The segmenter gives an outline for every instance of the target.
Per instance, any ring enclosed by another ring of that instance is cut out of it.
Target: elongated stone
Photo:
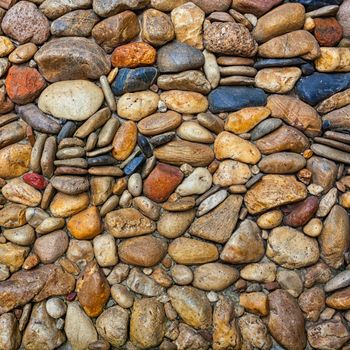
[[[311,147],[312,150],[316,155],[340,162],[347,164],[350,164],[350,153],[346,152],[332,148],[328,146],[320,144],[312,144]]]

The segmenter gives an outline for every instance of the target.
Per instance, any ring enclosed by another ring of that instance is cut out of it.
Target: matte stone
[[[294,2],[299,3],[305,6],[308,11],[309,11],[320,8],[325,6],[334,5],[340,5],[342,2],[342,0],[291,0],[288,2]]]
[[[306,61],[300,58],[284,58],[280,59],[276,58],[272,58],[270,59],[258,59],[254,65],[254,68],[259,69],[273,67],[279,67],[298,66],[306,63]]]

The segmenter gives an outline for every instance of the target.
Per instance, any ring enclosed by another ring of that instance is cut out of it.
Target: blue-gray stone
[[[189,45],[175,41],[171,43],[162,47],[158,50],[157,57],[157,65],[160,72],[165,73],[175,73],[198,68],[202,67],[204,64],[204,56],[201,51]]]
[[[150,143],[155,147],[165,144],[169,142],[175,138],[176,134],[175,132],[169,132],[167,133],[166,133],[154,136],[150,139]]]
[[[156,79],[158,74],[158,70],[154,67],[143,67],[139,68],[133,69],[126,68],[120,69],[117,76],[111,86],[113,93],[118,96],[128,92],[134,92],[146,90],[154,83]]]
[[[75,132],[77,128],[76,124],[72,121],[67,121],[63,126],[60,131],[57,137],[57,141],[58,145],[64,138],[72,137]]]
[[[245,87],[227,86],[223,87],[219,87],[211,92],[208,97],[209,103],[209,108],[212,113],[231,112],[247,107],[264,106],[267,101],[267,95],[262,89],[256,88]]]
[[[308,63],[304,64],[300,67],[302,71],[303,75],[310,75],[314,73],[315,71],[315,69],[312,63]]]
[[[315,105],[336,93],[346,89],[350,87],[350,73],[334,73],[332,74],[315,72],[317,73],[301,78],[296,85],[296,93],[302,100],[311,105]]]
[[[305,6],[308,11],[314,10],[325,6],[332,5],[339,5],[341,4],[343,0],[287,0],[284,2],[288,2],[299,3]]]
[[[145,162],[146,158],[144,154],[142,154],[140,155],[135,157],[127,164],[123,170],[124,170],[124,174],[128,176],[136,172],[142,165]]]
[[[87,158],[88,166],[92,167],[93,166],[100,166],[111,165],[115,165],[119,162],[116,159],[109,155],[104,155],[100,156]]]
[[[151,145],[146,137],[142,135],[138,135],[138,144],[141,150],[147,158],[151,157],[153,154],[152,146]]]
[[[306,63],[308,62],[300,58],[284,58],[280,59],[276,58],[272,58],[270,59],[258,59],[254,65],[254,68],[259,69],[267,68],[272,67],[279,67],[298,66]]]

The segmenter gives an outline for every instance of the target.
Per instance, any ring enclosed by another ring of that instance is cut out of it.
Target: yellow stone
[[[5,57],[9,55],[15,48],[14,44],[12,43],[10,39],[4,36],[0,36],[0,57]]]
[[[341,47],[337,48],[329,47],[320,47],[321,54],[315,61],[315,66],[318,71],[323,72],[350,72],[350,49]]]

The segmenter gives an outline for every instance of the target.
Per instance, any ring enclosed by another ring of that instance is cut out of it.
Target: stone
[[[32,148],[29,144],[13,144],[0,149],[0,177],[6,179],[21,176],[29,170],[29,165],[31,156],[31,152]]]
[[[5,198],[10,201],[21,204],[34,207],[39,205],[42,197],[40,192],[33,187],[27,184],[20,178],[15,178],[7,183],[2,189],[2,193]]]
[[[212,113],[231,112],[239,110],[246,107],[251,107],[262,106],[266,104],[267,97],[263,90],[261,89],[246,87],[227,87],[221,86],[211,92],[208,96],[209,108]]]
[[[93,241],[94,250],[94,254],[97,262],[98,262],[99,266],[104,267],[114,266],[118,262],[117,249],[115,242],[114,237],[108,234],[103,234],[95,237]]]
[[[171,43],[164,46],[158,50],[157,57],[157,64],[158,68],[161,73],[175,73],[182,72],[187,70],[199,68],[204,65],[204,57],[201,51],[189,45],[175,41]]]
[[[14,314],[10,313],[5,313],[0,316],[0,332],[2,336],[0,343],[1,348],[7,350],[15,348],[19,348],[21,344],[21,334],[19,330],[19,326]]]
[[[142,214],[137,210],[133,208],[124,208],[109,212],[105,217],[105,222],[107,231],[117,238],[125,238],[142,235],[155,231],[156,226],[154,222]]]
[[[193,3],[200,7],[206,14],[209,14],[216,11],[227,11],[231,5],[231,1],[229,0],[218,1],[218,0],[211,1],[205,0],[194,0]]]
[[[345,310],[349,309],[349,295],[350,289],[349,287],[333,293],[329,296],[326,298],[326,302],[327,306],[331,307],[338,310]]]
[[[168,248],[168,253],[172,258],[175,261],[179,264],[187,265],[200,264],[216,261],[218,258],[218,250],[214,244],[201,241],[183,237],[179,237],[181,238],[177,238],[171,242]]]
[[[203,49],[202,26],[205,18],[205,14],[200,7],[193,3],[189,2],[184,4],[173,9],[171,13],[171,20],[174,26],[175,34],[177,41],[185,43],[194,47],[201,50]]]
[[[227,119],[225,123],[225,130],[232,132],[239,135],[248,132],[261,122],[270,116],[271,112],[268,108],[264,107],[249,107],[238,110],[240,111],[229,114]]]
[[[95,237],[102,232],[102,225],[100,216],[99,211],[97,207],[91,207],[84,210],[72,216],[69,220],[67,224],[67,228],[72,235],[77,239],[91,239]]]
[[[349,219],[345,209],[338,205],[335,205],[330,212],[327,217],[324,223],[323,229],[319,237],[319,241],[321,250],[321,256],[324,261],[331,267],[337,269],[344,264],[344,254],[347,250],[349,245]]]
[[[68,340],[74,349],[79,350],[84,350],[88,348],[89,344],[97,340],[98,336],[94,325],[91,320],[81,308],[79,302],[75,301],[68,304],[67,313],[65,320],[65,332]]]
[[[10,145],[16,142],[20,141],[26,137],[26,125],[24,122],[20,121],[18,122],[14,122],[7,124],[4,126],[0,128],[0,148]]]
[[[294,227],[304,226],[314,215],[317,211],[319,203],[317,196],[310,196],[303,201],[297,204],[293,207],[288,215],[284,217],[284,224],[289,226]]]
[[[93,9],[96,14],[102,17],[109,17],[119,13],[126,10],[135,10],[142,9],[149,4],[150,0],[138,0],[131,2],[127,0],[119,0],[115,2],[108,0],[94,0],[93,3]]]
[[[220,79],[220,69],[217,62],[215,55],[204,49],[203,53],[205,60],[204,66],[203,69],[206,77],[210,83],[212,89],[214,89],[219,85]]]
[[[130,272],[127,279],[126,283],[128,288],[132,290],[133,292],[138,293],[145,296],[150,297],[158,296],[164,292],[164,288],[156,283],[154,279],[146,275],[140,271],[136,268],[133,268]]]
[[[181,196],[189,196],[195,194],[202,194],[207,191],[211,187],[212,183],[212,177],[209,171],[205,168],[201,168],[197,168],[177,187],[176,192]]]
[[[146,43],[142,42],[133,42],[125,45],[118,46],[113,52],[111,58],[111,62],[114,67],[123,68],[135,68],[140,66],[144,66],[151,65],[155,63],[157,51],[150,45]]]
[[[349,272],[350,271],[346,270],[337,274],[337,275],[327,282],[324,288],[326,292],[331,292],[341,288],[348,287],[350,284],[350,277]]]
[[[338,161],[343,163],[348,164],[350,163],[350,160],[347,152],[345,152],[326,146],[322,144],[312,144],[311,149],[316,155],[331,159],[332,160]]]
[[[77,176],[56,176],[51,179],[51,183],[54,188],[59,191],[69,195],[79,194],[84,192],[88,190],[89,188],[89,183],[88,179],[83,177]]]
[[[235,268],[219,263],[208,263],[195,268],[193,275],[194,277],[193,282],[193,286],[199,289],[209,291],[219,291],[223,290],[227,288],[235,282],[239,277],[239,272]]]
[[[155,93],[151,91],[143,91],[141,92],[127,93],[122,96],[118,101],[117,106],[117,112],[120,117],[130,120],[135,121],[139,121],[144,118],[152,114],[157,111],[159,100],[159,96]]]
[[[73,3],[66,0],[47,0],[43,1],[38,1],[41,5],[39,9],[43,12],[45,16],[52,20],[57,18],[61,16],[74,10],[81,9],[85,9],[91,7],[91,0],[78,0]]]
[[[149,116],[139,121],[137,125],[138,131],[147,136],[151,136],[160,134],[169,131],[176,129],[181,124],[182,120],[181,116],[179,113],[172,111],[168,111],[164,113],[156,113]]]
[[[18,204],[11,204],[11,203],[4,207],[0,210],[0,226],[4,227],[5,228],[15,228],[23,226],[26,222],[26,217],[25,215],[26,207],[22,205]]]
[[[329,190],[333,185],[336,179],[337,167],[335,163],[331,161],[321,157],[313,156],[307,162],[307,167],[312,173],[312,183],[322,186],[325,192]]]
[[[260,170],[265,173],[270,174],[292,174],[297,172],[302,169],[306,166],[306,161],[304,157],[298,154],[289,152],[277,152],[279,153],[274,153],[264,157],[258,164]]]
[[[54,20],[51,24],[51,34],[57,37],[70,36],[85,37],[89,37],[94,26],[99,20],[98,16],[91,10],[75,10],[64,15]]]
[[[3,234],[6,239],[11,242],[19,245],[26,246],[30,245],[34,242],[36,238],[34,230],[30,225],[25,225],[18,228],[7,229],[3,230]]]
[[[141,68],[130,69],[128,68],[123,68],[119,71],[117,76],[111,86],[113,93],[118,96],[128,92],[133,92],[146,90],[154,83],[156,79],[158,74],[158,70],[153,67],[143,67]]]
[[[112,346],[117,347],[123,346],[126,342],[128,337],[128,329],[129,315],[128,311],[118,306],[113,306],[104,311],[96,320],[96,329],[99,335],[104,339],[109,342]]]
[[[272,282],[275,280],[276,276],[276,265],[273,263],[269,262],[267,263],[255,263],[249,264],[243,267],[243,268],[240,272],[240,276],[246,280],[251,281],[253,281],[261,283],[265,283]]]
[[[305,9],[303,5],[299,4],[292,3],[288,3],[277,7],[263,16],[259,18],[256,26],[253,31],[253,36],[255,40],[259,43],[263,43],[275,37],[294,31],[304,28],[303,27],[305,19]]]
[[[243,13],[249,13],[253,14],[258,17],[262,16],[264,14],[269,11],[283,1],[279,0],[265,0],[262,2],[257,2],[253,0],[233,0],[232,3],[232,8]]]
[[[329,18],[315,18],[314,21],[315,24],[314,35],[317,41],[319,42],[320,46],[324,46],[329,47],[336,46],[343,36],[343,29],[335,17]]]
[[[269,294],[268,299],[269,300],[270,312],[268,320],[268,328],[272,335],[277,341],[279,344],[288,349],[292,349],[301,350],[305,348],[307,340],[304,325],[304,318],[296,300],[287,292],[280,289],[277,290]]]
[[[309,236],[312,237],[317,237],[320,235],[323,228],[323,225],[321,220],[317,218],[312,218],[303,228],[303,232]]]
[[[317,71],[322,72],[350,72],[350,54],[348,48],[341,48],[343,47],[337,48],[328,47],[320,49],[321,54],[315,61],[315,67]]]
[[[65,342],[65,337],[62,331],[57,329],[55,320],[47,312],[45,306],[45,301],[34,305],[29,322],[24,332],[22,342],[26,349],[32,349],[39,348],[43,346],[49,349],[53,349],[58,347]]]
[[[232,234],[232,235],[225,245],[220,255],[221,260],[228,262],[232,264],[237,264],[255,262],[259,261],[262,257],[265,251],[262,239],[260,236],[260,230],[254,222],[250,220],[244,220],[239,226]]]
[[[38,107],[45,113],[51,114],[57,118],[79,121],[85,120],[95,113],[100,107],[103,101],[104,97],[102,90],[94,84],[88,81],[82,80],[73,80],[69,81],[63,81],[52,84],[45,89],[40,95],[38,103]]]
[[[319,251],[317,241],[313,238],[311,238],[298,231],[287,226],[281,226],[272,230],[269,236],[266,254],[268,257],[281,266],[292,269],[308,266],[316,263],[319,258]]]
[[[103,49],[94,42],[82,37],[72,37],[66,38],[64,37],[51,40],[43,45],[37,52],[34,57],[44,78],[50,82],[55,82],[60,80],[79,79],[97,79],[102,75],[108,74],[110,70],[110,61]]]
[[[34,247],[34,251],[37,255],[42,263],[46,264],[55,262],[57,259],[65,253],[68,247],[68,243],[69,239],[67,234],[63,231],[54,231],[56,232],[49,233],[43,236],[38,238],[35,242]]]
[[[154,150],[154,154],[157,159],[162,162],[169,163],[175,165],[181,165],[186,163],[192,166],[207,166],[213,161],[214,157],[214,153],[209,146],[187,141],[176,140],[170,142],[163,146],[159,147]]]
[[[45,307],[48,314],[55,319],[57,319],[65,315],[66,314],[66,310],[67,308],[65,303],[60,298],[56,297],[49,299],[46,302],[46,303]]]
[[[350,87],[350,73],[336,73],[332,74],[322,73],[317,72],[313,74],[305,77],[302,77],[296,85],[296,93],[302,100],[311,105],[315,105],[335,94]]]
[[[174,286],[168,289],[168,294],[171,300],[172,305],[179,315],[188,325],[197,329],[205,329],[211,326],[212,320],[212,311],[210,303],[206,296],[204,292],[192,287],[186,286]]]
[[[110,295],[110,288],[107,280],[103,273],[94,260],[87,265],[80,278],[78,279],[76,287],[77,294],[79,301],[87,315],[90,317],[96,317],[102,313],[104,306],[108,300]]]
[[[340,25],[342,26],[343,30],[343,34],[345,38],[346,38],[350,37],[350,26],[347,19],[348,19],[350,11],[349,1],[347,0],[345,0],[340,6],[337,15],[337,19]]]
[[[194,221],[189,230],[192,235],[208,240],[220,243],[225,243],[230,237],[236,225],[242,202],[242,197],[238,195],[231,195],[212,211],[207,214],[202,216]]]
[[[325,306],[325,293],[321,288],[315,287],[310,289],[303,292],[300,296],[298,300],[299,305],[302,310],[306,316],[306,319],[310,321],[315,322],[318,320],[321,313]]]
[[[307,271],[305,275],[305,285],[307,288],[311,288],[315,283],[321,283],[323,284],[327,282],[332,278],[332,274],[331,270],[324,262],[320,261],[320,262],[313,266],[307,269]]]
[[[22,266],[25,259],[29,252],[28,247],[22,247],[18,245],[11,243],[1,243],[0,246],[0,250],[1,254],[0,259],[0,263],[7,266],[12,273],[19,270]]]
[[[322,117],[324,127],[328,127],[330,129],[342,129],[347,127],[348,121],[346,117],[343,116],[348,114],[349,106],[345,106],[345,107],[340,108],[328,113],[323,115],[323,119]],[[336,148],[345,149],[340,146]],[[338,140],[342,142],[342,139]],[[328,144],[331,145],[333,144]],[[335,144],[338,145],[340,144]]]
[[[124,308],[129,308],[133,305],[134,299],[133,295],[132,294],[128,289],[126,286],[119,284],[114,284],[111,289],[111,293],[112,297],[118,304]]]
[[[272,210],[263,214],[258,217],[257,222],[258,226],[263,229],[271,229],[276,227],[280,225],[282,221],[283,217],[283,213],[279,210]]]
[[[7,75],[5,84],[7,93],[10,98],[14,103],[21,104],[26,104],[33,101],[40,93],[45,87],[46,83],[44,79],[36,69],[22,66],[12,66],[9,70]]]
[[[114,184],[114,180],[113,177],[107,176],[95,176],[90,179],[91,193],[91,203],[96,206],[102,205],[110,196],[112,193],[112,188]]]
[[[127,159],[132,152],[136,145],[137,139],[137,129],[136,124],[132,121],[127,121],[120,127],[116,133],[112,142],[113,147],[112,152],[113,157],[118,160],[123,160]]]
[[[307,192],[305,185],[300,182],[298,182],[294,176],[280,175],[266,175],[246,193],[244,200],[248,210],[251,214],[255,214],[275,208],[279,206],[296,202],[306,198]]]
[[[40,12],[35,4],[27,1],[21,1],[10,8],[2,20],[1,27],[5,34],[22,44],[30,41],[35,44],[42,44],[48,39],[50,31],[49,28],[49,22],[42,12]]]
[[[143,299],[135,300],[132,311],[130,321],[130,338],[133,344],[141,349],[145,349],[157,347],[162,341],[165,334],[165,321],[166,319],[163,304],[154,298]]]
[[[176,238],[182,235],[188,228],[192,222],[195,216],[195,210],[188,210],[181,212],[166,212],[164,211],[157,223],[157,231],[163,236],[167,238]]]
[[[256,146],[248,141],[244,140],[238,136],[226,131],[220,133],[215,140],[214,147],[214,152],[217,159],[221,160],[229,158],[235,160],[245,163],[252,164],[256,164],[260,160],[261,156],[259,151]]]
[[[69,195],[59,192],[55,196],[52,200],[50,206],[50,210],[53,216],[63,218],[69,217],[87,208],[89,204],[89,196],[87,193],[83,193],[76,195]]]
[[[136,237],[128,239],[122,242],[118,246],[118,254],[120,259],[125,263],[130,264],[135,266],[150,267],[158,264],[162,260],[166,253],[167,244],[163,240],[156,238],[152,236],[144,236],[140,237]]]
[[[296,67],[283,67],[281,68],[266,68],[259,71],[255,78],[255,83],[256,87],[261,88],[266,91],[270,93],[276,93],[283,94],[288,92],[292,90],[299,79],[302,73],[300,69]]]
[[[173,24],[169,16],[162,12],[155,9],[149,9],[144,11],[142,16],[141,23],[141,36],[144,41],[154,46],[160,46],[164,45],[175,38],[175,33]]]
[[[197,92],[177,90],[172,90],[161,93],[160,98],[166,105],[170,109],[176,112],[186,114],[195,114],[199,113],[206,112],[208,108],[208,101],[206,97],[201,94]]]
[[[222,187],[225,187],[235,185],[240,185],[244,184],[251,178],[252,174],[250,169],[248,165],[237,161],[229,160],[225,160],[220,162],[219,166],[213,176],[213,183]]]
[[[0,36],[0,57],[5,57],[9,55],[15,48],[14,44],[12,43],[10,39],[4,36]]]
[[[249,312],[260,315],[264,316],[268,315],[269,311],[267,296],[262,292],[252,292],[250,293],[244,293],[240,294],[239,302],[242,307],[243,307]]]
[[[320,49],[318,43],[312,34],[304,30],[298,30],[274,38],[259,46],[258,52],[261,57],[272,58],[290,58],[299,56],[305,59],[312,60],[318,57],[320,53]]]

